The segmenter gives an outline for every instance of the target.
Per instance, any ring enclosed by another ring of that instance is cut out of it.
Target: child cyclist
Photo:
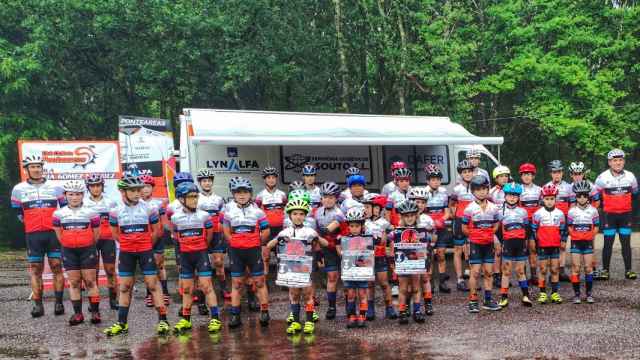
[[[348,320],[347,324],[347,328],[353,328],[357,327],[362,328],[366,327],[366,315],[368,304],[368,293],[369,281],[343,281],[343,285],[346,293],[346,304]],[[342,256],[343,250],[350,250],[342,247],[341,240],[365,235],[365,216],[363,207],[352,207],[345,215],[348,226],[348,231],[347,235],[342,235],[338,237],[338,242],[336,245],[336,249],[339,256]],[[359,299],[359,306],[356,304]]]
[[[392,163],[390,168],[390,172],[393,178],[390,182],[386,183],[381,190],[381,194],[388,197],[391,193],[395,191],[397,187],[397,180],[395,176],[394,175],[396,170],[404,168],[408,169],[407,164],[401,161],[397,161]]]
[[[383,217],[383,210],[386,206],[387,200],[385,196],[375,193],[368,193],[364,198],[363,202],[365,213],[365,226],[367,233],[372,233],[374,240],[374,254],[375,258],[374,265],[374,271],[376,275],[376,281],[380,286],[383,294],[385,305],[385,318],[390,319],[397,319],[397,314],[392,302],[392,295],[388,277],[387,246],[387,235],[391,228],[391,224]],[[369,322],[375,319],[375,282],[369,282],[368,303],[366,318]]]
[[[504,166],[497,166],[492,173],[495,185],[490,189],[489,196],[489,200],[495,204],[498,208],[502,208],[505,201],[505,194],[503,189],[505,185],[510,179],[510,171],[508,167]],[[500,281],[501,273],[502,249],[503,239],[501,226],[499,227],[496,236],[498,238],[499,242],[496,248],[495,257],[495,262],[493,268],[493,275],[494,287],[500,288],[501,284],[501,279]]]
[[[234,202],[227,204],[224,211],[223,220],[223,227],[224,237],[229,246],[228,251],[232,281],[231,312],[230,327],[235,328],[241,325],[240,310],[241,290],[244,283],[244,277],[248,267],[251,279],[257,290],[256,294],[260,302],[260,317],[259,321],[262,326],[268,326],[270,319],[268,308],[268,290],[265,283],[264,268],[261,248],[261,244],[267,240],[270,234],[267,220],[264,212],[251,201],[253,187],[247,179],[239,177],[235,177],[230,180],[229,186]]]
[[[463,260],[467,252],[467,239],[465,235],[462,231],[462,222],[465,208],[475,200],[469,188],[470,182],[473,176],[474,166],[467,160],[461,160],[456,167],[461,180],[454,188],[450,198],[450,204],[451,210],[455,217],[453,231],[454,259],[454,266],[457,278],[457,284],[456,286],[458,291],[469,291],[463,277],[463,269],[464,265]]]
[[[437,242],[437,236],[435,233],[435,222],[426,212],[426,210],[429,193],[425,187],[415,187],[410,190],[409,199],[414,201],[418,207],[419,211],[418,226],[420,228],[425,229],[431,241],[430,244],[432,249]],[[426,269],[426,274],[421,275],[422,290],[422,294],[424,302],[425,314],[430,316],[433,315],[432,294],[431,280],[432,276],[432,270],[430,266],[430,261]]]
[[[484,294],[483,309],[492,311],[496,311],[501,309],[492,297],[492,272],[494,260],[495,234],[498,228],[498,207],[488,200],[489,188],[489,181],[483,175],[475,175],[471,180],[469,186],[475,200],[466,207],[463,214],[462,231],[469,238],[470,252],[469,261],[471,269],[471,273],[469,285],[470,292],[468,309],[470,313],[478,313],[480,309],[477,293],[477,284],[481,271],[483,275]]]
[[[222,324],[219,319],[219,313],[216,294],[212,285],[212,270],[208,252],[209,245],[213,239],[213,224],[209,214],[205,211],[198,209],[199,188],[192,183],[182,183],[175,190],[175,196],[183,206],[173,214],[170,220],[172,227],[173,238],[178,241],[180,249],[180,278],[183,291],[182,298],[182,317],[174,327],[174,331],[178,334],[190,330],[192,326],[190,315],[193,299],[191,295],[194,283],[194,276],[197,272],[199,289],[203,292],[206,302],[210,309],[211,320],[208,325],[208,332],[218,332],[221,328]]]
[[[537,254],[540,274],[538,285],[540,289],[538,300],[539,304],[547,304],[549,301],[549,297],[546,292],[545,282],[547,273],[550,267],[551,276],[550,276],[552,291],[550,298],[552,303],[559,304],[563,301],[558,293],[559,287],[559,260],[562,234],[564,233],[566,224],[564,215],[562,211],[555,207],[556,197],[559,191],[554,184],[547,184],[542,188],[543,206],[533,215],[532,222],[532,232],[536,239],[538,250]]]
[[[449,196],[445,187],[441,186],[443,174],[440,168],[434,164],[428,164],[424,169],[426,174],[427,184],[426,189],[428,193],[426,208],[426,212],[433,220],[435,224],[437,238],[436,247],[436,261],[438,265],[439,275],[439,291],[442,293],[450,293],[451,289],[447,286],[447,281],[449,277],[446,273],[446,263],[445,252],[450,243],[451,236],[446,224],[451,221],[451,212],[448,206],[449,202]]]
[[[593,244],[595,236],[598,232],[599,226],[599,213],[590,203],[590,195],[592,191],[591,185],[587,181],[583,180],[573,184],[572,190],[576,198],[576,205],[569,210],[568,215],[567,223],[571,240],[571,245],[572,269],[571,280],[575,295],[573,299],[573,304],[580,304],[582,300],[580,296],[580,271],[581,263],[584,267],[584,272],[586,296],[585,302],[590,303],[594,303],[594,299],[592,295],[593,279]]]
[[[117,299],[117,292],[115,270],[116,250],[116,246],[109,223],[109,212],[117,206],[116,202],[104,195],[104,178],[99,174],[91,174],[84,180],[88,191],[83,201],[83,204],[99,214],[101,219],[100,224],[100,236],[96,244],[98,256],[102,258],[103,267],[106,274],[108,287],[110,308],[113,310],[118,310]],[[99,266],[99,259],[97,263]]]
[[[556,208],[562,211],[565,217],[567,217],[569,209],[573,204],[574,198],[573,199],[572,187],[569,183],[563,180],[564,170],[564,166],[560,160],[553,160],[548,164],[551,180],[547,184],[554,184],[558,190],[558,194],[556,197]],[[562,245],[560,249],[560,281],[566,282],[570,280],[565,271],[566,251],[567,234],[565,232],[562,237]]]
[[[96,244],[100,234],[100,216],[90,207],[83,205],[83,199],[86,189],[84,183],[78,180],[72,180],[65,183],[63,187],[65,197],[68,205],[56,210],[53,214],[52,224],[57,237],[62,247],[62,253],[64,269],[69,281],[69,292],[74,311],[74,315],[70,318],[69,323],[72,326],[78,325],[84,322],[84,316],[82,312],[82,301],[81,286],[83,282],[88,291],[91,316],[91,323],[96,324],[101,322],[99,307],[100,298],[96,280],[96,270],[98,263]]]
[[[304,187],[309,193],[311,199],[310,206],[315,209],[321,205],[321,196],[319,186],[316,185],[317,169],[316,165],[310,164],[306,164],[303,168],[302,173],[303,177]]]
[[[353,198],[353,195],[350,188],[347,185],[347,188],[341,192],[338,199],[338,203],[340,203],[341,204],[345,200]],[[348,184],[349,177],[356,175],[361,175],[361,172],[359,168],[355,167],[349,167],[345,172],[345,179]],[[367,194],[369,192],[365,189],[361,192],[363,193],[360,197]]]
[[[527,211],[529,220],[529,226],[527,230],[528,246],[528,252],[531,278],[529,280],[529,284],[533,286],[538,286],[537,267],[537,250],[535,238],[532,235],[532,219],[533,215],[540,207],[542,199],[540,187],[533,183],[537,170],[535,165],[530,163],[522,163],[519,168],[519,172],[521,179],[523,190],[520,196],[520,205]]]
[[[313,215],[320,236],[327,240],[328,243],[326,247],[322,248],[322,256],[324,260],[324,271],[327,275],[327,286],[326,290],[327,294],[328,306],[325,318],[328,320],[334,319],[336,315],[337,284],[339,276],[338,272],[340,265],[340,258],[336,249],[337,243],[337,237],[340,232],[341,224],[345,222],[345,217],[343,213],[337,205],[337,198],[340,192],[339,186],[333,182],[325,182],[320,186],[322,206],[317,209]]]
[[[263,169],[262,174],[264,181],[265,188],[256,195],[255,201],[256,205],[264,211],[269,223],[270,231],[270,239],[272,239],[283,230],[284,214],[284,208],[287,201],[287,196],[283,191],[276,188],[278,177],[278,173],[275,167],[268,166]],[[270,253],[266,247],[263,247],[263,254],[265,274],[268,274],[269,266]]]
[[[504,308],[508,306],[508,297],[510,277],[512,272],[512,265],[515,264],[515,269],[518,283],[522,293],[521,301],[524,306],[531,307],[532,303],[529,297],[528,282],[526,278],[525,267],[527,248],[526,228],[529,224],[528,217],[526,210],[519,206],[519,198],[522,192],[522,185],[515,183],[508,183],[503,186],[502,191],[504,191],[504,202],[499,208],[499,219],[503,242],[502,247],[502,271],[500,291],[501,295],[499,303],[500,307]]]
[[[326,240],[320,237],[313,228],[305,226],[305,219],[311,210],[309,204],[304,199],[296,198],[286,204],[285,211],[291,221],[292,226],[280,231],[267,245],[268,251],[278,246],[278,254],[307,256],[313,258],[313,247],[318,244],[325,246],[328,244]],[[314,319],[314,289],[312,279],[306,287],[289,287],[289,297],[292,320],[286,330],[287,334],[292,335],[302,330],[305,334],[312,334],[315,328]],[[303,327],[300,320],[301,300],[301,296],[305,307],[306,320]]]

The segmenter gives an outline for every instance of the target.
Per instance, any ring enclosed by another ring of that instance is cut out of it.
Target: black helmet
[[[412,200],[406,200],[404,201],[398,205],[397,210],[398,213],[401,214],[417,213],[419,210],[417,204]]]
[[[266,166],[262,171],[262,177],[265,178],[272,175],[277,177],[278,175],[278,173],[275,167],[271,166]]]
[[[470,182],[470,187],[471,191],[477,190],[481,188],[489,188],[490,186],[488,179],[484,176],[478,175],[474,175],[476,176],[473,176]]]
[[[549,171],[563,171],[563,165],[561,161],[559,160],[551,160],[547,165]]]
[[[590,194],[591,192],[591,186],[589,182],[585,180],[582,180],[577,182],[572,185],[572,189],[575,194],[581,193],[585,193]]]
[[[474,167],[469,160],[465,159],[464,159],[457,164],[457,171],[460,175],[464,169],[473,170],[474,168]]]

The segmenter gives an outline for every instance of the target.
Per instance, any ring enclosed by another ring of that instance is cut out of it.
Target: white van
[[[352,166],[358,167],[367,180],[367,189],[378,191],[391,179],[390,164],[395,161],[404,161],[412,168],[414,175],[413,184],[425,184],[424,164],[433,163],[439,165],[444,173],[443,183],[450,191],[455,184],[457,162],[464,158],[466,151],[472,148],[478,149],[482,155],[482,167],[490,171],[500,162],[484,145],[502,145],[503,137],[477,137],[445,117],[370,115],[245,111],[206,109],[185,109],[180,118],[180,171],[189,171],[195,175],[199,169],[204,167],[214,169],[216,174],[214,191],[224,197],[229,197],[228,181],[231,177],[240,176],[250,178],[256,190],[263,188],[261,170],[268,165],[276,167],[281,174],[279,187],[285,191],[290,182],[301,179],[302,165],[313,162],[318,168],[318,182],[331,180],[342,184],[346,181],[344,171]]]

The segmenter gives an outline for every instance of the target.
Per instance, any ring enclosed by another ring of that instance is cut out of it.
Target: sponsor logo
[[[238,160],[233,158],[226,160],[206,160],[206,167],[216,170],[220,171],[229,172],[246,172],[259,171],[260,168],[257,160]]]
[[[369,158],[367,157],[339,156],[341,157],[333,156],[321,156],[317,157],[309,156],[297,153],[288,156],[284,156],[284,169],[298,173],[302,172],[303,167],[308,163],[312,163],[320,170],[346,170],[352,167],[357,167],[362,170],[369,170]]]
[[[67,150],[43,151],[42,156],[43,160],[47,163],[69,164],[73,164],[73,169],[78,167],[85,169],[90,164],[95,164],[96,160],[98,157],[94,150],[96,146],[92,145],[87,146],[80,146],[71,151]]]

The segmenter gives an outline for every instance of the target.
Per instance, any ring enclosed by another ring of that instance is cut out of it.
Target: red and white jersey
[[[109,213],[117,207],[117,203],[109,198],[105,196],[103,196],[98,200],[93,199],[90,195],[86,195],[83,201],[83,205],[92,210],[98,214],[100,218],[100,239],[108,240],[113,239],[113,234],[112,234],[109,222]]]
[[[155,224],[159,222],[159,215],[156,209],[144,201],[139,201],[137,204],[132,206],[124,204],[120,204],[110,212],[110,225],[118,228],[119,238],[120,250],[126,252],[139,252],[150,251],[153,245],[151,225]]]
[[[562,211],[556,208],[550,211],[543,207],[542,207],[534,213],[532,220],[532,230],[535,234],[538,246],[541,247],[559,247],[561,244],[562,232],[564,231],[566,224],[565,217]]]
[[[244,249],[258,247],[261,245],[260,231],[270,228],[265,214],[254,202],[241,207],[234,203],[228,203],[225,207],[223,218],[223,225],[231,230],[231,238],[229,243],[230,247]]]
[[[224,199],[220,196],[212,192],[208,194],[205,194],[201,192],[198,198],[198,209],[204,211],[208,213],[211,219],[214,233],[221,231],[220,226],[220,214],[225,204]]]
[[[304,256],[313,256],[313,243],[318,240],[319,236],[317,232],[313,229],[303,225],[302,227],[288,227],[279,232],[276,237],[278,241],[278,253],[280,254]]]
[[[282,191],[278,189],[271,191],[265,188],[256,195],[255,202],[265,213],[270,226],[276,228],[283,227],[284,218],[285,216],[284,209],[287,202],[287,195]]]
[[[100,215],[89,207],[85,206],[81,206],[77,208],[72,208],[66,206],[54,212],[52,221],[54,227],[59,228],[61,232],[60,242],[63,247],[70,248],[78,248],[92,246],[95,242],[93,233],[94,229],[100,227]]]
[[[428,186],[426,188],[429,193],[429,197],[427,201],[425,212],[431,219],[435,222],[436,228],[441,229],[444,227],[444,222],[442,219],[444,216],[449,203],[449,197],[446,188],[441,186],[437,189],[433,189]]]
[[[624,169],[620,174],[615,174],[610,170],[606,170],[597,177],[595,184],[597,191],[600,195],[604,212],[618,214],[632,211],[632,196],[638,194],[638,183],[634,174]]]
[[[455,218],[463,218],[465,209],[469,204],[475,201],[475,198],[471,192],[468,184],[458,183],[454,188],[452,193],[450,197],[451,201],[455,201],[456,205]]]
[[[185,208],[180,208],[171,216],[170,220],[175,240],[177,240],[180,247],[180,252],[189,252],[202,251],[208,249],[207,234],[207,229],[213,229],[213,224],[210,215],[205,211],[198,209],[194,212],[185,211]]]
[[[556,207],[561,210],[566,217],[568,213],[570,207],[573,201],[573,196],[572,186],[566,181],[563,180],[559,183],[554,183],[550,181],[545,185],[549,185],[551,184],[555,185],[558,190],[558,193],[556,197]]]
[[[350,189],[348,188],[341,192],[338,198],[338,202],[341,203],[346,200],[348,199],[352,199],[354,197],[353,196]],[[368,194],[368,192],[365,188],[362,197],[363,197]]]
[[[14,187],[11,194],[11,206],[20,212],[26,233],[30,233],[44,231],[53,231],[52,216],[55,210],[62,206],[66,205],[62,188],[46,180],[42,183],[32,183],[29,181],[21,182]]]
[[[528,215],[527,211],[523,208],[519,206],[514,206],[512,207],[505,203],[503,206],[499,208],[499,219],[501,226],[503,240],[518,239],[526,239],[526,229],[529,224]]]
[[[542,197],[541,187],[538,186],[532,183],[533,184],[526,185],[522,184],[523,190],[522,194],[520,196],[520,205],[527,211],[530,221],[532,218],[534,213],[539,209],[540,209]]]
[[[498,222],[499,214],[498,207],[490,201],[486,201],[485,210],[481,206],[476,200],[467,205],[464,211],[462,219],[463,224],[468,226],[469,233],[468,237],[470,242],[482,245],[492,244],[494,240],[494,225]]]
[[[316,209],[315,209],[312,215],[316,226],[320,229],[326,229],[327,226],[334,222],[336,222],[341,225],[345,224],[346,219],[344,214],[341,209],[336,206],[332,208],[326,208],[322,206]],[[335,247],[339,230],[331,234],[322,234],[324,238],[328,241],[329,245],[327,246],[331,249],[335,248]]]
[[[599,226],[599,214],[596,208],[595,208],[589,204],[584,209],[578,205],[571,208],[568,213],[567,222],[569,229],[569,234],[571,238],[571,241],[578,241],[585,240],[590,241],[594,239],[596,234],[594,230]]]
[[[499,207],[501,207],[505,202],[505,194],[503,190],[503,186],[496,185],[490,189],[489,196],[490,201],[491,201]]]

